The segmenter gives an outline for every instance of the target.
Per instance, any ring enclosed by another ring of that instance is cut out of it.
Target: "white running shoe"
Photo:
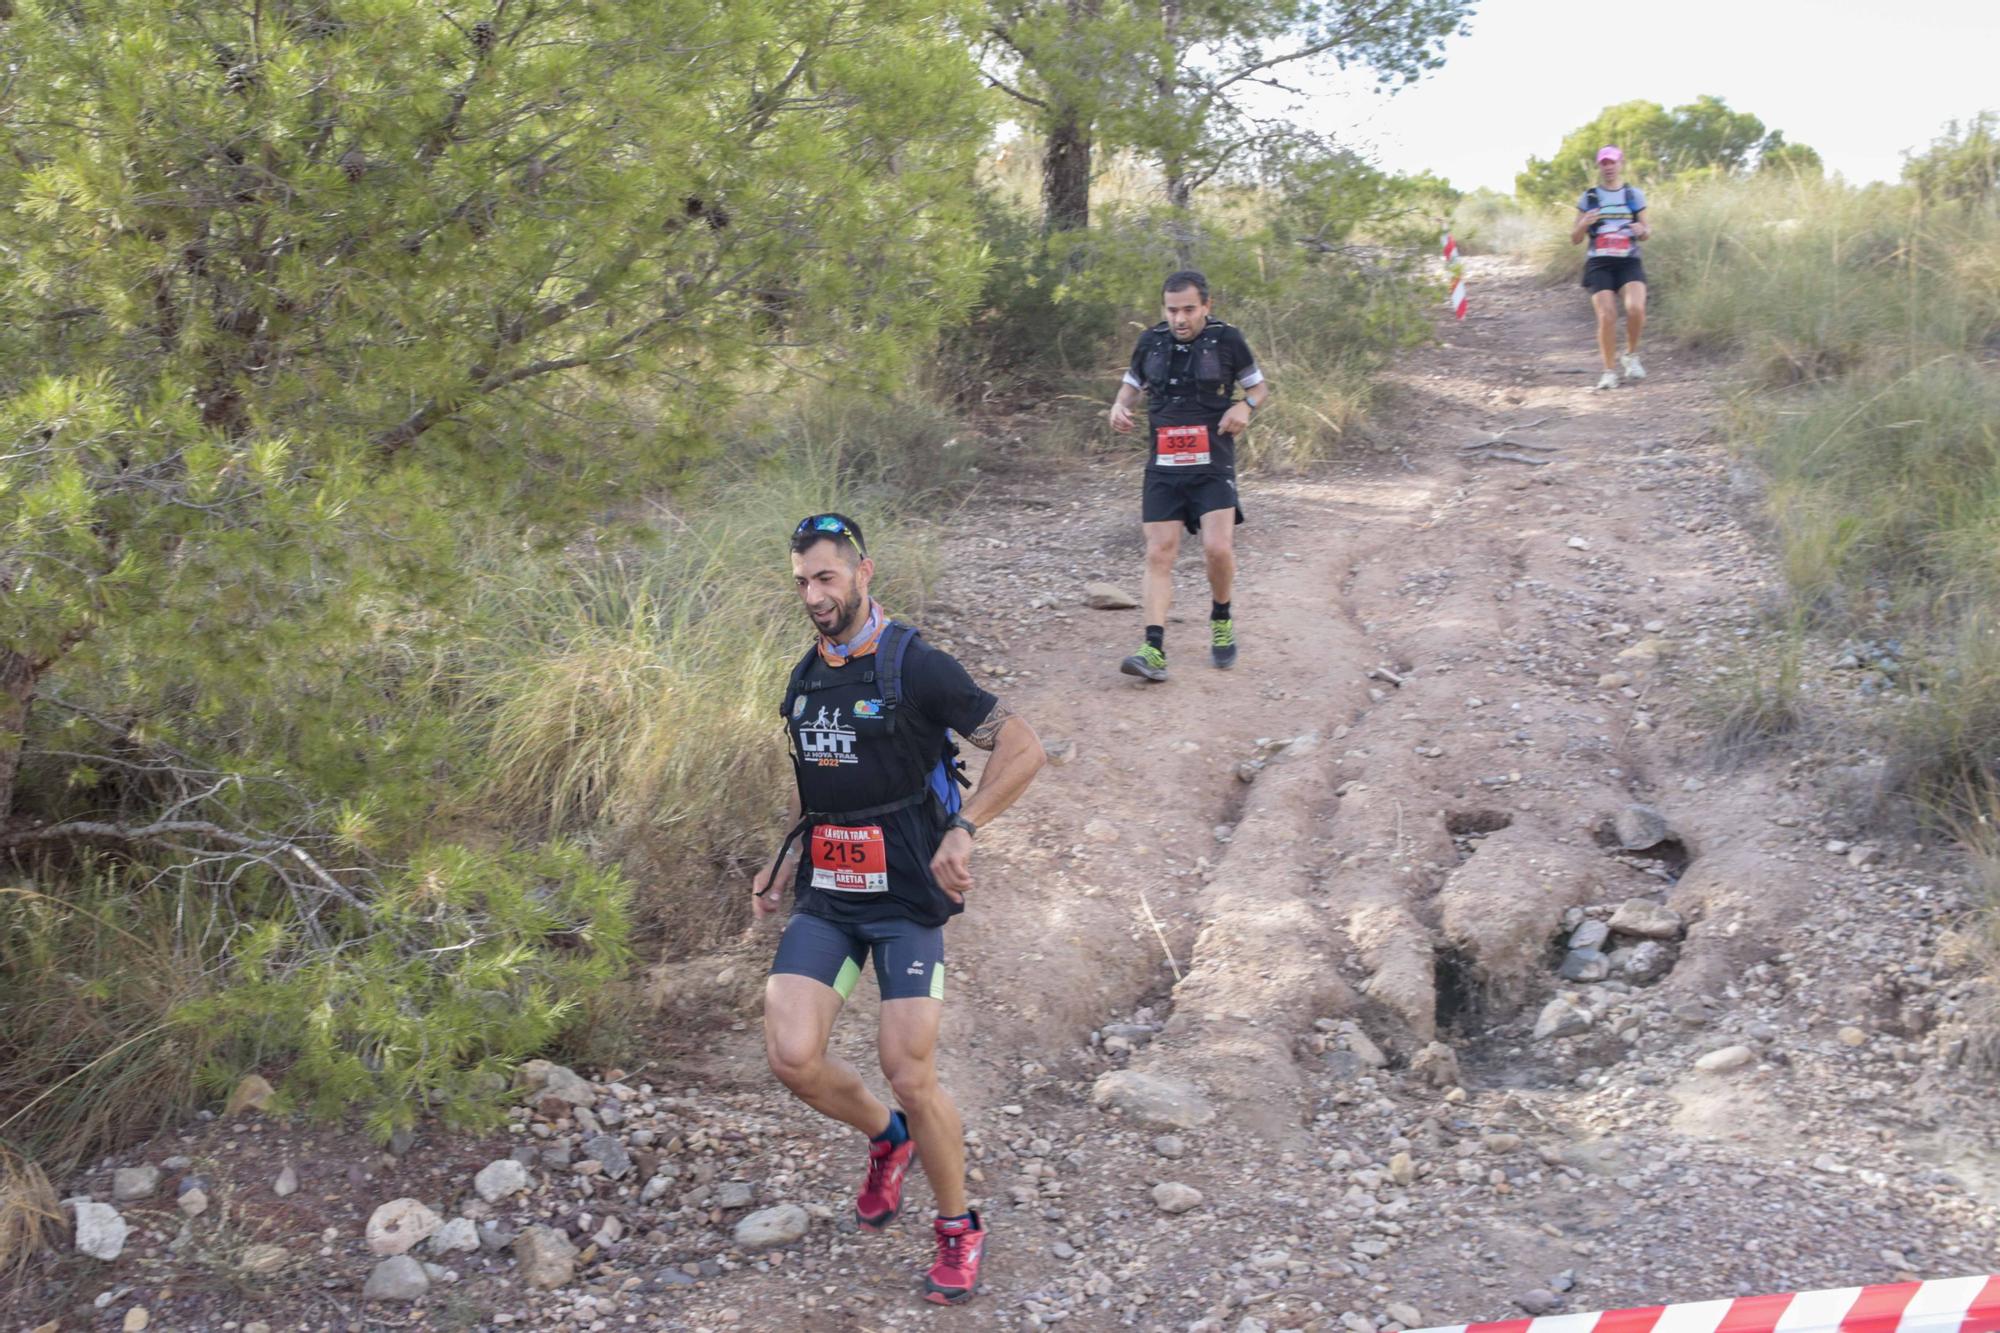
[[[1617,372],[1608,370],[1601,375],[1595,386],[1595,390],[1611,390],[1619,387],[1619,376]]]
[[[1631,380],[1641,380],[1645,378],[1646,372],[1636,353],[1627,353],[1622,356],[1622,364],[1624,377]]]

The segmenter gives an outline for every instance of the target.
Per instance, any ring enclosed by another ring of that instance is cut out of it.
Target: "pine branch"
[[[284,839],[246,836],[205,820],[162,820],[142,825],[118,824],[83,819],[61,823],[0,831],[0,851],[39,844],[105,842],[130,846],[154,846],[186,854],[197,851],[178,840],[194,838],[265,863],[289,885],[298,881],[278,863],[287,857],[303,868],[313,888],[360,910],[365,904],[299,845]]]

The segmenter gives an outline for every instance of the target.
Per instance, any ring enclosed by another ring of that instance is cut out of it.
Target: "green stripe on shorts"
[[[944,1000],[945,980],[945,965],[941,962],[934,964],[929,994],[929,998],[939,1001]]]
[[[838,995],[844,1000],[850,997],[861,975],[860,965],[850,957],[843,960],[842,966],[832,984]]]

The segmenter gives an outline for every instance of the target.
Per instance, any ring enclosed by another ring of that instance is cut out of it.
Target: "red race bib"
[[[1161,467],[1207,466],[1212,461],[1208,427],[1204,424],[1197,425],[1163,426],[1156,428],[1156,462]]]
[[[812,887],[819,890],[848,893],[883,893],[888,889],[886,850],[882,829],[878,826],[849,826],[815,825],[809,840],[812,870]]]
[[[1616,257],[1628,256],[1634,243],[1628,234],[1607,232],[1596,237],[1595,252],[1598,256]]]

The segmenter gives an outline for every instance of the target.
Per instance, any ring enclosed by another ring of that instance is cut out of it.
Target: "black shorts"
[[[1142,504],[1142,520],[1148,523],[1181,520],[1191,534],[1199,532],[1202,516],[1215,510],[1234,509],[1238,525],[1245,521],[1233,477],[1215,475],[1179,476],[1149,471],[1145,474]]]
[[[929,927],[901,918],[846,924],[800,912],[790,916],[770,970],[772,974],[804,975],[831,987],[845,1000],[858,982],[864,962],[871,952],[882,1000],[914,998],[944,999],[943,927]]]
[[[1600,291],[1616,292],[1629,283],[1646,283],[1646,278],[1641,259],[1637,257],[1598,256],[1586,259],[1581,282],[1585,290],[1593,294]]]

